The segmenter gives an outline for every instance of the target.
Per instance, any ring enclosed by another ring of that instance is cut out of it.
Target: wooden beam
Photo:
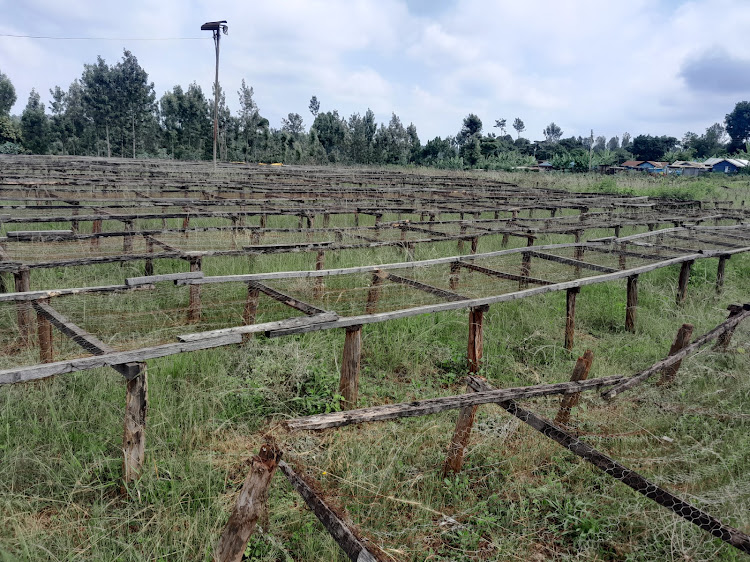
[[[147,367],[145,363],[140,363],[139,373],[126,381],[126,396],[125,417],[123,439],[123,480],[126,485],[139,479],[142,474],[142,470],[145,459],[145,433],[148,402],[147,379]]]
[[[52,329],[52,325],[46,317],[37,311],[37,326],[40,355],[40,362],[45,363],[50,363],[54,360]]]
[[[635,332],[635,325],[637,313],[638,301],[638,275],[632,275],[627,278],[626,310],[625,325],[626,331],[633,333]]]
[[[346,517],[342,514],[338,513],[316,493],[314,489],[320,489],[320,485],[312,484],[310,478],[294,471],[286,462],[280,460],[279,467],[295,490],[300,494],[308,506],[352,562],[376,562],[390,560],[383,555],[379,548],[359,536],[358,530],[345,522]]]
[[[603,398],[610,400],[623,392],[641,384],[647,380],[656,373],[682,360],[687,356],[707,343],[716,339],[725,333],[733,329],[741,322],[750,316],[750,304],[744,304],[735,315],[731,315],[728,319],[674,354],[654,364],[650,367],[629,378],[621,384],[610,390],[601,394]]]
[[[307,316],[289,318],[284,320],[256,324],[249,321],[255,318],[254,314],[257,310],[257,301],[253,304],[252,299],[256,298],[253,287],[249,287],[248,292],[249,306],[246,300],[247,316],[242,319],[249,324],[234,327],[176,336],[180,342],[198,342],[223,337],[241,336],[245,334],[262,333],[269,335],[269,332],[287,329],[297,329],[316,324],[329,324],[338,320],[339,316],[334,312],[328,312]],[[228,343],[237,343],[230,339]]]
[[[158,282],[184,280],[195,279],[199,279],[204,277],[204,273],[201,271],[193,271],[192,272],[165,274],[126,278],[125,283],[126,286],[131,287],[142,285],[153,284]]]
[[[520,407],[512,399],[497,403],[512,415],[598,468],[610,476],[618,480],[660,505],[672,511],[677,515],[744,552],[750,553],[750,536],[732,527],[725,525],[713,517],[648,480],[636,472],[624,466],[568,433],[548,420]],[[476,377],[470,377],[470,385],[475,391],[484,392],[493,387]]]
[[[20,301],[16,303],[17,315],[17,322],[20,340],[22,346],[29,347],[31,344],[33,326],[33,322],[31,305],[27,302]],[[26,292],[30,291],[30,271],[28,267],[21,267],[14,274],[15,292]]]
[[[406,285],[411,287],[434,295],[438,297],[452,302],[469,300],[467,297],[429,285],[393,274],[384,272],[385,278],[390,281]]]
[[[414,401],[406,403],[387,405],[303,417],[285,421],[284,425],[290,430],[315,430],[364,423],[435,414],[443,411],[511,399],[525,399],[543,396],[582,392],[619,384],[629,377],[617,375],[590,380],[501,389],[483,393],[468,394]]]
[[[690,260],[682,263],[678,283],[678,287],[676,297],[676,303],[678,306],[683,304],[686,298],[687,290],[692,266],[694,261]]]
[[[618,270],[585,262],[579,260],[562,257],[536,251],[526,251],[531,255],[535,257],[563,264],[605,273],[610,273],[618,271]]]
[[[267,511],[267,502],[268,490],[274,473],[280,461],[283,452],[271,443],[262,446],[258,454],[252,457],[249,462],[249,470],[228,521],[217,544],[214,554],[214,561],[219,562],[240,562],[243,558],[249,539],[252,535],[258,521]]]
[[[493,277],[515,281],[540,285],[553,285],[554,282],[549,281],[526,276],[527,277],[507,273],[459,260],[460,261],[455,262],[458,266]]]
[[[735,327],[732,327],[718,336],[714,349],[722,351],[726,351],[730,343]],[[728,319],[732,319],[747,309],[747,305],[744,306],[733,304],[727,307],[729,314]]]
[[[575,317],[576,297],[580,291],[580,287],[575,287],[566,290],[566,321],[564,345],[568,352],[572,350],[574,343],[575,321]]]
[[[720,255],[717,269],[716,286],[716,291],[718,295],[722,292],[725,278],[725,271],[726,261],[731,258],[731,255]]]
[[[249,281],[248,285],[276,300],[290,307],[309,315],[322,314],[326,313],[326,311],[287,295],[276,290],[266,285],[256,281]]]

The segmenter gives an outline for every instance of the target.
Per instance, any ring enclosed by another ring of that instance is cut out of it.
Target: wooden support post
[[[341,405],[344,410],[356,408],[358,393],[361,353],[361,339],[362,325],[347,327],[343,352],[339,393],[344,398]]]
[[[354,226],[357,227],[359,226],[359,212],[355,212],[354,215]]]
[[[471,238],[471,253],[472,255],[477,253],[478,245],[479,238],[476,236]]]
[[[323,227],[325,228],[329,228],[330,224],[330,213],[324,213],[323,218]]]
[[[189,284],[189,300],[188,317],[187,319],[189,323],[195,323],[200,321],[201,313],[201,299],[200,295],[201,291],[201,284]],[[201,257],[189,257],[190,268],[190,272],[194,272],[201,271]]]
[[[259,224],[261,229],[265,229],[267,224],[267,216],[265,213],[260,216],[260,220]]]
[[[715,350],[726,351],[731,341],[735,328],[731,328],[719,336],[714,347]],[[742,313],[745,309],[744,306],[732,304],[727,307],[729,313],[728,320]]]
[[[580,246],[575,246],[574,249],[574,259],[580,261],[583,259],[584,253],[584,249]],[[577,245],[581,240],[581,236],[583,231],[579,230],[574,231],[574,241]],[[580,276],[581,270],[580,266],[575,266],[574,270],[575,272],[575,276],[578,277]]]
[[[380,288],[383,282],[384,277],[378,270],[373,273],[371,286],[368,292],[367,300],[365,310],[365,314],[372,314],[376,312],[378,302],[380,295]]]
[[[457,249],[458,253],[463,253],[464,249],[464,239],[462,238],[463,239],[459,239],[457,245]],[[460,224],[460,230],[459,234],[462,236],[465,235],[467,229],[466,225],[462,224],[461,226]]]
[[[461,265],[457,262],[452,262],[450,265],[450,270],[449,285],[451,290],[456,290],[459,284],[460,278],[460,271]]]
[[[505,232],[502,237],[501,245],[503,248],[507,248],[509,241],[509,237],[510,237],[509,233]]]
[[[638,302],[638,275],[635,275],[627,277],[626,313],[625,320],[625,330],[634,334]]]
[[[456,474],[460,472],[463,464],[463,458],[468,447],[471,432],[478,405],[464,407],[460,409],[456,425],[443,468],[443,475]],[[469,374],[477,374],[480,370],[483,351],[483,315],[490,307],[485,305],[478,307],[471,307],[469,318],[469,332],[467,358]]]
[[[565,394],[561,401],[560,407],[555,419],[555,423],[567,425],[569,421],[572,408],[578,404],[580,397],[580,393]],[[587,379],[589,374],[593,359],[593,351],[587,350],[583,356],[579,357],[573,371],[571,378],[571,382],[575,382]]]
[[[415,258],[414,253],[414,243],[412,242],[407,242],[406,247],[406,253],[407,261],[414,261]]]
[[[40,362],[45,363],[49,363],[54,361],[52,327],[52,325],[48,318],[43,314],[37,312],[37,328],[40,356]],[[48,303],[50,299],[42,299],[38,302]]]
[[[677,305],[682,305],[686,298],[688,284],[690,276],[691,268],[694,262],[693,259],[682,263],[679,276],[678,287],[676,298]]]
[[[16,303],[17,315],[17,321],[21,345],[25,347],[31,346],[33,326],[32,307],[29,301],[21,301]],[[15,292],[21,292],[30,291],[30,269],[26,266],[24,266],[14,273]]]
[[[184,237],[188,239],[188,231],[190,222],[190,218],[188,214],[187,216],[184,217],[183,221],[182,228],[184,232]]]
[[[257,310],[259,302],[259,291],[253,284],[248,284],[248,289],[243,314],[243,325],[250,325],[255,324],[256,320]],[[242,336],[243,342],[246,342],[253,337],[254,333],[249,333]]]
[[[572,350],[574,342],[575,320],[575,313],[576,299],[577,295],[580,291],[580,287],[568,288],[566,294],[566,319],[565,338],[564,345],[567,350]]]
[[[620,237],[621,229],[621,224],[620,226],[619,224],[614,226],[614,235],[617,239],[618,238]]]
[[[71,219],[71,230],[73,234],[77,234],[79,231],[80,223],[79,225],[79,220],[75,219]],[[78,209],[73,209],[72,214],[73,216],[77,216],[79,213]]]
[[[674,355],[688,345],[693,331],[693,325],[689,324],[683,324],[678,331],[674,341],[670,349],[668,356]],[[658,384],[663,385],[668,385],[673,383],[682,361],[678,361],[662,370],[660,380]]]
[[[726,261],[731,258],[731,255],[722,255],[719,257],[719,261],[717,269],[716,286],[716,291],[718,295],[722,292],[725,278],[725,271]]]
[[[436,216],[435,213],[431,213],[433,212],[429,213],[429,220],[430,222],[434,222],[436,220]]]
[[[621,252],[618,257],[618,266],[620,270],[625,270],[627,266],[626,261],[626,253],[625,255],[626,248],[626,244],[620,244],[619,249]]]
[[[648,229],[648,231],[654,231],[656,224],[654,223],[648,223],[647,227]]]
[[[145,260],[144,273],[145,276],[150,276],[154,275],[154,271],[153,260],[149,258]],[[153,239],[149,236],[145,236],[146,245],[147,253],[152,254],[154,249]]]
[[[92,223],[92,234],[98,234],[102,232],[102,219],[95,219]],[[98,247],[100,243],[99,237],[93,237],[91,240],[92,247]]]
[[[133,221],[125,221],[125,233],[123,237],[123,253],[131,253],[133,250]]]
[[[531,261],[531,256],[530,252],[522,252],[522,260],[520,274],[522,278],[529,278],[530,273]],[[520,279],[519,282],[519,290],[526,289],[528,286],[528,281],[524,279]]]
[[[123,478],[125,485],[135,481],[140,477],[145,458],[145,431],[148,402],[147,389],[147,368],[145,363],[140,363],[140,373],[126,382],[126,397],[125,418],[123,440]]]
[[[323,297],[325,289],[323,276],[315,278],[314,287],[313,293],[315,298],[319,299]],[[324,270],[325,258],[325,252],[322,250],[318,250],[316,258],[316,271]]]
[[[214,556],[215,562],[241,562],[249,540],[259,519],[263,518],[267,510],[267,503],[268,489],[275,471],[283,453],[272,443],[262,446],[259,453],[250,460],[250,469],[246,477],[231,514],[217,545]]]

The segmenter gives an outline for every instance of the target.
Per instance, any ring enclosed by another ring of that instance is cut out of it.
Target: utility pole
[[[226,19],[221,21],[207,22],[201,26],[201,30],[211,30],[213,33],[213,37],[215,45],[216,56],[215,75],[214,98],[214,116],[213,139],[213,160],[214,170],[216,170],[218,130],[218,115],[219,83],[218,77],[219,67],[219,54],[220,32],[223,32],[226,36],[228,33],[228,28]]]

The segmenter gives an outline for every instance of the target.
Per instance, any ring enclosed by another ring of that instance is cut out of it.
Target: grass
[[[363,531],[395,560],[421,561],[526,560],[740,560],[740,553],[613,480],[492,405],[480,407],[462,475],[446,479],[440,474],[456,412],[316,433],[285,434],[278,426],[282,419],[336,409],[343,333],[330,331],[276,339],[257,337],[244,345],[150,361],[147,457],[143,478],[123,496],[120,491],[124,382],[113,370],[96,370],[0,389],[0,560],[208,560],[246,471],[245,462],[271,434],[282,445],[287,461],[305,468]],[[590,393],[573,412],[572,425],[587,442],[722,520],[745,531],[750,530],[750,398],[748,326],[736,331],[729,354],[705,349],[684,361],[675,385],[668,388],[648,384],[607,405]],[[595,356],[591,377],[634,373],[664,356],[680,324],[690,321],[700,335],[724,319],[728,302],[747,302],[750,291],[750,256],[738,255],[728,261],[724,295],[714,294],[716,259],[696,261],[685,305],[674,305],[678,266],[641,275],[636,334],[624,332],[625,281],[585,287],[578,298],[574,352],[563,349],[565,297],[562,292],[492,306],[486,315],[484,376],[497,387],[568,380],[576,357],[591,348]],[[454,311],[365,326],[359,403],[363,406],[463,393],[468,329],[466,311]],[[345,560],[344,556],[280,474],[275,477],[269,497],[269,524],[253,537],[245,554],[252,560]],[[560,399],[548,398],[525,404],[532,411],[553,418]],[[326,267],[343,267],[364,259],[361,254],[340,252]],[[416,247],[418,260],[456,249],[453,242],[445,248]],[[368,253],[367,260],[399,261],[394,249]],[[290,267],[280,256],[266,256],[255,267]],[[242,268],[232,258],[209,265],[216,270]],[[118,264],[110,274],[121,282],[123,271]],[[118,338],[118,327],[107,325],[105,332]]]

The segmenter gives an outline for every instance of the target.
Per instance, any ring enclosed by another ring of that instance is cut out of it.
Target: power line
[[[0,37],[17,38],[46,39],[44,40],[69,40],[92,41],[175,41],[198,40],[205,40],[205,37],[178,37],[156,38],[128,38],[106,37],[60,37],[48,36],[28,35],[10,34],[0,33]]]

